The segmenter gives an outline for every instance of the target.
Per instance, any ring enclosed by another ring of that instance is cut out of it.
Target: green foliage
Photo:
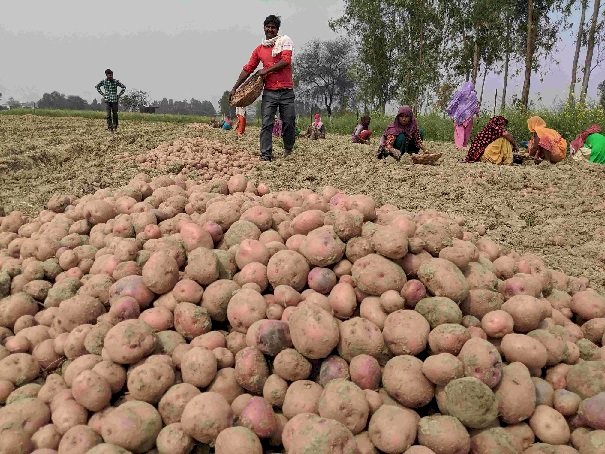
[[[126,92],[120,99],[120,103],[126,110],[131,111],[137,111],[141,108],[149,105],[148,93],[142,90],[133,89]]]
[[[229,91],[225,91],[221,97],[219,101],[219,105],[220,113],[223,115],[227,115],[231,117],[235,117],[235,108],[231,106],[230,107],[229,100],[230,93]]]

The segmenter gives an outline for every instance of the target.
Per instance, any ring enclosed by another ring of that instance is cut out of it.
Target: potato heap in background
[[[197,178],[208,181],[223,177],[228,177],[253,170],[258,163],[258,156],[247,151],[218,141],[201,137],[191,137],[178,139],[160,145],[153,149],[137,156],[136,160],[142,169],[156,169],[162,172],[169,172]],[[132,159],[132,156],[128,155],[122,159]]]
[[[410,213],[389,204],[378,208],[368,196],[343,194],[334,188],[271,193],[265,184],[255,185],[242,175],[206,182],[163,176],[151,179],[142,173],[118,190],[103,189],[85,197],[55,196],[35,219],[13,211],[0,220],[0,453],[77,454],[214,452],[218,454],[270,452],[368,454],[377,452],[419,454],[605,453],[605,298],[589,287],[589,281],[547,268],[539,257],[506,251],[485,236],[464,230],[464,221],[432,210]]]

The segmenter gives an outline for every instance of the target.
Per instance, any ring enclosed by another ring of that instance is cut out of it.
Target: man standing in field
[[[126,90],[126,86],[121,83],[120,81],[113,78],[113,73],[111,69],[106,69],[105,71],[106,79],[103,80],[96,85],[97,91],[101,94],[106,105],[107,123],[108,130],[111,132],[117,131],[118,125],[118,111],[119,99]],[[121,90],[119,94],[117,92],[117,87],[121,87]],[[101,87],[104,87],[105,92],[101,91]]]
[[[255,48],[247,65],[245,65],[236,83],[231,91],[231,96],[256,68],[261,61],[264,67],[259,72],[265,82],[261,105],[262,126],[260,136],[260,152],[262,161],[271,161],[273,156],[272,149],[272,133],[275,115],[278,108],[283,122],[283,134],[284,152],[286,156],[292,152],[295,142],[295,97],[293,89],[292,64],[293,43],[290,37],[278,34],[281,23],[279,16],[271,15],[264,20],[264,28],[265,38],[259,46]]]

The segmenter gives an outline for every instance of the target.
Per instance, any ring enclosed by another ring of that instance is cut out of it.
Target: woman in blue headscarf
[[[454,136],[454,141],[457,148],[462,149],[466,148],[470,138],[473,127],[473,120],[474,116],[479,114],[479,108],[477,96],[472,82],[465,82],[455,93],[446,110],[449,116],[453,119],[455,127]]]

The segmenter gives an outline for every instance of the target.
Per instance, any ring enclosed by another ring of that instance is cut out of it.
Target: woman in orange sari
[[[554,164],[558,163],[566,157],[567,149],[567,142],[557,131],[546,127],[546,122],[540,117],[534,116],[528,119],[528,128],[532,135],[528,145],[528,149],[529,155],[533,157],[537,161],[545,159]]]

